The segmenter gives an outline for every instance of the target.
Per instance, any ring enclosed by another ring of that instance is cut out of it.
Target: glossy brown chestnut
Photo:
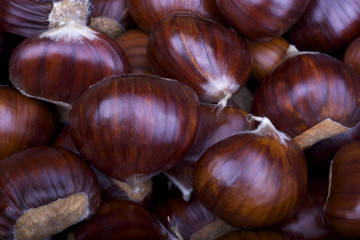
[[[186,12],[191,13],[207,18],[216,20],[220,18],[220,14],[216,5],[216,0],[194,0],[190,1],[178,0],[161,0],[157,1],[139,0],[127,0],[127,4],[128,4],[131,15],[140,28],[147,32],[151,32],[154,26],[161,20],[167,16],[177,12]]]
[[[217,106],[210,104],[201,104],[199,114],[199,122],[197,134],[193,144],[185,156],[177,164],[167,171],[165,173],[168,178],[182,191],[184,199],[188,200],[190,198],[192,191],[192,179],[193,167],[203,153],[212,145],[219,141],[236,134],[254,129],[254,123],[246,120],[247,113],[237,108],[231,107],[225,107],[219,116],[214,109]]]
[[[265,79],[256,92],[253,102],[252,113],[256,115],[268,117],[279,130],[289,135],[297,141],[303,148],[307,148],[319,141],[347,131],[359,121],[360,117],[360,77],[353,69],[336,59],[328,55],[320,53],[300,53],[289,56],[280,63]]]
[[[256,81],[257,83],[261,83],[269,72],[273,70],[288,54],[291,50],[289,42],[282,37],[278,37],[270,41],[262,42],[248,41],[249,47],[253,61],[251,69],[251,79]]]
[[[166,240],[170,239],[167,233],[165,232],[160,224],[150,212],[139,205],[133,202],[125,200],[115,200],[109,201],[102,201],[96,214],[89,220],[81,223],[75,226],[68,235],[68,240],[96,240],[103,239],[109,240],[113,239],[140,240]]]
[[[40,0],[0,0],[0,17],[1,15],[0,24],[1,28],[8,32],[25,37],[31,37],[47,30],[62,23],[63,19],[73,19],[84,25],[88,24],[90,19],[92,4],[92,0]]]
[[[17,152],[40,145],[46,145],[50,144],[54,137],[57,121],[57,116],[55,111],[48,105],[43,102],[23,96],[22,94],[12,87],[4,86],[0,86],[0,161],[9,156]]]
[[[262,228],[271,226],[285,220],[294,214],[300,205],[306,191],[307,175],[306,159],[300,146],[292,139],[283,133],[276,130],[267,118],[251,117],[260,123],[256,130],[238,134],[227,138],[211,146],[201,157],[194,167],[193,178],[193,185],[194,193],[209,211],[219,218],[233,226],[245,229]]]
[[[93,215],[97,210],[100,199],[100,193],[95,176],[89,165],[76,155],[71,152],[61,148],[47,147],[42,146],[25,150],[9,157],[0,163],[0,223],[0,239],[43,239],[63,230],[68,227]]]
[[[134,187],[153,176],[168,169],[181,159],[193,142],[197,130],[199,101],[195,93],[191,88],[180,82],[151,75],[139,74],[117,75],[105,79],[88,89],[74,104],[71,110],[69,122],[71,135],[75,145],[81,154],[97,168],[106,174],[118,180],[125,181]]]
[[[360,33],[360,2],[357,0],[349,0],[345,1],[341,0],[329,0],[325,1],[321,0],[311,0],[308,5],[304,13],[296,24],[291,29],[288,34],[291,43],[292,43],[300,50],[313,51],[317,51],[337,56],[342,56],[344,51],[347,47]]]
[[[235,228],[225,223],[221,220],[217,218],[203,206],[201,202],[197,198],[193,197],[188,201],[183,200],[182,195],[177,191],[171,191],[163,202],[159,203],[155,210],[155,215],[168,230],[172,234],[180,239],[188,240],[207,240],[214,239],[228,232],[235,230]]]
[[[360,239],[360,215],[358,210],[360,205],[359,184],[360,180],[359,178],[360,156],[360,141],[355,141],[342,147],[336,154],[332,162],[330,173],[330,180],[328,197],[326,202],[325,209],[326,215],[329,221],[330,226],[332,230],[342,237],[353,239]]]
[[[252,231],[243,231],[239,230],[224,235],[219,238],[215,239],[218,240],[267,240],[290,240],[285,236],[280,233],[273,231],[266,230]]]
[[[343,61],[347,64],[351,66],[359,75],[360,73],[360,37],[359,37],[354,40],[351,43],[346,49],[345,53],[343,57]]]
[[[151,69],[156,73],[162,76],[176,79],[185,83],[193,88],[202,101],[210,103],[218,103],[220,109],[226,105],[228,99],[237,91],[244,86],[250,76],[251,58],[247,43],[234,32],[215,22],[195,15],[184,13],[177,13],[169,16],[162,20],[153,30],[151,34],[147,52]]]
[[[11,55],[9,70],[10,79],[15,87],[20,90],[23,94],[55,103],[70,108],[71,104],[90,86],[105,77],[116,74],[129,73],[130,69],[127,59],[121,48],[111,38],[100,32],[79,24],[73,21],[70,21],[62,26],[54,28],[41,34],[27,39],[20,44]]]
[[[224,19],[243,36],[249,39],[259,41],[269,41],[282,35],[292,27],[298,20],[307,7],[309,0],[262,0],[258,1],[244,0],[217,0],[217,4]]]
[[[294,216],[289,219],[275,228],[277,230],[281,232],[291,240],[333,240],[338,239],[334,233],[330,228],[325,213],[324,206],[326,201],[328,190],[328,178],[313,178],[308,178],[307,191],[300,207]]]
[[[129,62],[131,70],[131,73],[136,73],[153,74],[150,68],[148,59],[146,53],[147,46],[150,36],[149,34],[139,29],[130,29],[125,31],[118,37],[115,40],[123,50]]]

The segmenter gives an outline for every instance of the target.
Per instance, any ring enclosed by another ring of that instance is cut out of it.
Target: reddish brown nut
[[[154,73],[181,81],[193,88],[203,102],[213,103],[217,103],[220,110],[225,107],[229,98],[236,92],[246,84],[250,75],[251,57],[246,41],[244,40],[235,33],[216,22],[192,14],[184,13],[177,13],[169,16],[162,20],[152,31],[148,47],[148,55],[150,66]]]
[[[44,239],[64,230],[68,227],[93,215],[97,210],[100,199],[100,193],[95,176],[89,165],[76,155],[71,152],[61,148],[49,147],[35,147],[15,154],[0,163],[0,238],[5,239],[22,239],[26,240],[39,239]]]
[[[15,87],[20,90],[23,94],[55,103],[69,108],[76,99],[90,86],[108,76],[116,74],[129,73],[130,69],[127,59],[121,48],[113,40],[102,33],[77,23],[77,22],[70,20],[61,26],[54,28],[39,35],[27,39],[20,44],[11,55],[9,70],[10,79]]]
[[[342,237],[352,239],[360,239],[360,215],[358,210],[360,201],[359,188],[360,178],[359,180],[360,158],[360,141],[355,141],[342,147],[336,154],[332,162],[330,173],[330,179],[328,197],[325,206],[325,212],[332,230]]]
[[[70,233],[68,235],[68,240],[84,240],[115,239],[138,240],[166,240],[171,239],[156,219],[150,212],[139,205],[133,202],[125,200],[115,200],[111,201],[102,201],[100,205],[99,210],[90,220],[83,222],[71,229]]]
[[[296,212],[302,201],[306,190],[307,178],[307,168],[304,153],[298,144],[284,133],[277,131],[268,119],[250,116],[261,123],[256,130],[238,134],[225,139],[211,146],[201,157],[195,166],[193,174],[193,183],[194,193],[209,211],[219,218],[233,226],[244,229],[261,228],[268,227],[285,220],[290,217]]]
[[[97,168],[109,176],[118,180],[127,182],[135,192],[142,191],[145,186],[140,186],[144,181],[161,172],[167,170],[180,160],[192,144],[197,130],[199,101],[194,91],[184,84],[175,80],[161,78],[152,75],[138,74],[130,75],[116,75],[105,79],[88,89],[76,102],[71,109],[69,123],[71,136],[79,152]]]
[[[290,55],[279,64],[265,79],[256,91],[253,102],[252,113],[259,116],[265,116],[269,118],[279,130],[287,134],[298,142],[304,149],[309,147],[319,141],[347,131],[357,123],[360,119],[360,77],[353,69],[336,59],[328,55],[320,53],[300,52],[296,54]]]
[[[259,41],[269,41],[282,35],[292,27],[298,20],[307,7],[309,0],[260,0],[256,1],[248,0],[217,0],[217,4],[224,19],[242,35],[249,39]]]
[[[0,86],[0,161],[5,158],[17,152],[40,145],[46,145],[50,144],[54,137],[57,121],[57,116],[55,111],[48,105],[43,102],[23,96],[22,94],[12,87]]]
[[[360,73],[360,37],[357,38],[351,42],[351,44],[347,47],[343,57],[343,61],[347,64],[351,66],[359,75]]]
[[[62,24],[64,20],[72,19],[84,25],[88,24],[90,19],[92,4],[92,0],[62,0],[58,1],[52,0],[0,0],[0,17],[1,15],[0,25],[5,31],[25,37],[31,37],[54,27]]]
[[[198,15],[207,18],[216,20],[220,18],[220,14],[216,5],[216,0],[194,0],[190,1],[168,0],[153,1],[143,0],[126,0],[129,7],[129,10],[134,20],[143,30],[147,32],[151,32],[154,26],[161,20],[167,16],[177,12],[186,12]]]

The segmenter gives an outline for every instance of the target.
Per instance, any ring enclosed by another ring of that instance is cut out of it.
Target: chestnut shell
[[[13,239],[14,231],[14,226],[18,218],[22,216],[27,210],[48,204],[61,198],[65,198],[76,193],[85,193],[88,198],[88,218],[96,212],[100,199],[100,194],[95,175],[88,164],[75,154],[62,148],[40,146],[34,148],[28,149],[13,155],[0,163],[0,223],[0,237],[6,239]]]
[[[134,74],[132,75],[117,75],[106,78],[88,89],[74,104],[71,110],[69,120],[70,132],[75,145],[81,154],[97,168],[106,174],[116,179],[124,181],[131,177],[138,179],[147,178],[170,168],[182,157],[192,144],[197,130],[199,101],[194,91],[184,84],[175,80],[166,79],[150,75]]]
[[[24,96],[13,87],[5,86],[0,86],[0,161],[17,152],[40,145],[49,145],[55,135],[57,120],[57,115],[52,106],[40,101]]]

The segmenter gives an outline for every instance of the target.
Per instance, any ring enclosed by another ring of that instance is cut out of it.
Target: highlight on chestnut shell
[[[254,130],[238,134],[225,139],[211,146],[201,157],[194,167],[193,182],[194,193],[209,211],[219,218],[233,226],[244,229],[263,228],[271,226],[287,219],[293,215],[300,205],[306,192],[307,178],[307,170],[306,161],[303,151],[295,141],[285,134],[277,130],[267,118],[256,117],[250,115],[249,119],[259,122],[258,127]]]
[[[89,88],[74,104],[71,110],[69,119],[70,133],[76,147],[82,155],[101,171],[115,179],[129,184],[134,191],[142,191],[145,189],[141,185],[149,178],[172,167],[186,152],[190,147],[195,137],[198,121],[199,101],[196,94],[191,88],[180,82],[151,75],[139,74],[131,74],[129,75],[116,75],[106,78]]]
[[[216,22],[193,14],[185,13],[177,13],[168,16],[158,23],[151,33],[147,51],[150,66],[153,72],[158,75],[171,78],[176,79],[192,87],[198,95],[201,101],[209,103],[217,103],[219,112],[226,106],[229,98],[242,87],[244,87],[250,75],[250,71],[252,60],[247,42],[233,31]]]
[[[0,227],[0,238],[9,239],[44,239],[53,235],[93,215],[97,210],[100,199],[100,193],[95,176],[89,165],[85,161],[75,154],[64,149],[60,148],[42,146],[25,150],[9,157],[0,163],[0,222],[2,223]]]
[[[345,132],[359,122],[360,118],[360,77],[353,69],[342,62],[326,54],[311,52],[300,52],[287,56],[265,79],[257,89],[253,100],[252,113],[259,116],[265,116],[270,119],[276,128],[293,138],[305,149],[320,141]]]

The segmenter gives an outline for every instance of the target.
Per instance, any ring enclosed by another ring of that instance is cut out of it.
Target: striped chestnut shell
[[[22,151],[9,157],[0,163],[0,239],[44,239],[64,230],[68,227],[77,223],[93,215],[97,210],[100,199],[100,194],[95,175],[88,164],[77,155],[65,149],[52,147],[41,146]]]
[[[139,74],[115,75],[104,79],[87,90],[74,104],[70,112],[69,123],[71,136],[79,152],[97,168],[104,173],[111,177],[121,181],[125,181],[134,187],[155,175],[170,168],[182,157],[192,144],[197,130],[199,101],[195,93],[191,88],[180,82],[151,75]]]
[[[267,116],[279,130],[286,133],[297,141],[303,148],[307,148],[319,141],[347,131],[357,123],[360,119],[360,77],[353,69],[336,59],[328,55],[320,53],[300,52],[296,54],[290,55],[279,64],[265,79],[256,91],[253,102],[252,113],[259,116]]]

